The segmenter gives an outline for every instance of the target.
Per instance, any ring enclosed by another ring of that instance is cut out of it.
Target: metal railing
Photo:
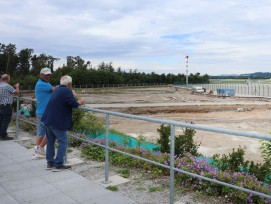
[[[193,129],[224,134],[231,135],[241,136],[266,140],[271,140],[271,136],[268,134],[261,134],[253,132],[249,132],[232,130],[228,129],[211,127],[200,125],[191,124],[169,120],[159,119],[147,117],[121,113],[91,108],[79,107],[80,109],[96,113],[103,114],[106,116],[106,130],[105,145],[99,144],[92,141],[86,140],[76,137],[77,138],[85,142],[89,143],[105,148],[105,178],[104,183],[110,183],[109,178],[109,150],[112,151],[141,160],[145,161],[150,163],[170,170],[170,177],[169,181],[170,185],[170,190],[169,203],[172,204],[174,203],[174,176],[175,172],[179,172],[190,176],[232,188],[256,195],[266,198],[271,199],[271,195],[269,195],[238,186],[228,183],[206,177],[193,173],[179,169],[174,167],[174,163],[175,155],[174,156],[175,148],[175,126]],[[114,116],[155,123],[162,124],[170,125],[170,166],[163,164],[141,157],[109,147],[109,126],[110,116]],[[36,101],[29,98],[15,97],[17,102],[16,127],[16,138],[18,138],[18,134],[19,126],[18,128],[19,112],[19,100],[25,100]]]

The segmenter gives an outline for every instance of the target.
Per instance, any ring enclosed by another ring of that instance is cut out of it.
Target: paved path
[[[135,202],[129,199],[124,197],[117,192],[114,192],[107,190],[102,186],[77,174],[72,171],[68,170],[60,172],[53,172],[50,170],[46,170],[46,165],[45,160],[32,160],[32,151],[13,141],[0,141],[0,204],[24,204],[28,203],[35,204],[108,204],[106,203],[115,204],[135,204]]]

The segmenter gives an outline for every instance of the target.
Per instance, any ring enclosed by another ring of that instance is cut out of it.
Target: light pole
[[[189,56],[188,55],[184,58],[186,58],[186,85],[188,85],[188,60]]]

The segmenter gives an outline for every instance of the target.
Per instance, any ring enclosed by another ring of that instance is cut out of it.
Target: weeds
[[[152,193],[153,192],[163,191],[163,188],[160,186],[156,186],[158,187],[150,187],[148,191]]]
[[[122,170],[118,170],[117,173],[118,173],[124,178],[129,178],[130,176],[130,170],[128,169],[124,169]]]
[[[105,188],[114,192],[118,191],[118,190],[117,186],[111,186],[111,185]]]

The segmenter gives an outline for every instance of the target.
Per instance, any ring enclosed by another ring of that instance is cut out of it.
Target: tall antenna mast
[[[188,60],[189,56],[188,55],[184,58],[186,58],[186,85],[188,85]]]

